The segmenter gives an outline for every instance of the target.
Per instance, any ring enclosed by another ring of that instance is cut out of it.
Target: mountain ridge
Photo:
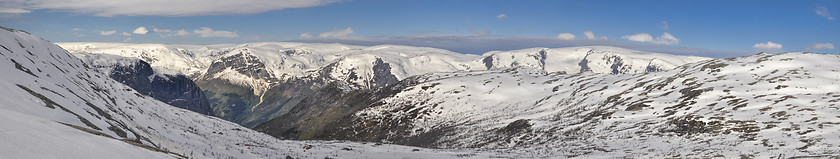
[[[120,43],[60,43],[60,45],[74,53],[84,53],[107,54],[139,58],[151,64],[157,71],[188,75],[196,81],[210,100],[215,114],[225,119],[249,126],[253,126],[286,113],[293,106],[308,95],[333,81],[339,81],[354,89],[373,89],[387,86],[408,77],[427,73],[503,69],[514,67],[531,67],[550,72],[561,72],[570,73],[589,72],[615,74],[640,73],[670,69],[684,63],[709,59],[701,57],[680,56],[646,52],[603,46],[559,48],[536,48],[507,51],[495,51],[479,55],[462,54],[435,48],[392,45],[362,46],[335,44],[272,42],[263,43],[195,45],[130,44]],[[265,96],[284,91],[276,87],[281,85],[292,86],[301,93],[284,93],[279,96]]]

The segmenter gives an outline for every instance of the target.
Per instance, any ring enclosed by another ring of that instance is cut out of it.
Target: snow
[[[284,141],[217,118],[203,115],[174,107],[140,94],[130,88],[111,79],[106,75],[89,68],[80,60],[58,46],[24,32],[0,30],[0,70],[5,75],[0,77],[0,89],[4,90],[0,97],[0,130],[0,158],[229,158],[281,158],[288,156],[299,158],[397,158],[401,157],[418,158],[460,158],[465,155],[474,158],[488,158],[498,153],[469,150],[442,150],[383,144],[336,141]],[[125,62],[118,60],[93,58],[89,60],[115,64]],[[131,141],[144,145],[147,149],[123,141]],[[157,48],[156,53],[167,52]],[[176,70],[189,72],[190,68]]]
[[[1,157],[30,158],[24,155],[37,153],[48,158],[74,152],[85,146],[105,150],[103,154],[131,158],[141,155],[172,157],[177,154],[193,158],[279,158],[287,155],[306,158],[338,157],[343,158],[388,158],[411,157],[427,158],[556,157],[605,158],[680,158],[744,157],[755,158],[810,156],[837,156],[840,139],[840,105],[840,70],[835,67],[840,60],[837,55],[803,53],[765,54],[729,59],[677,56],[598,46],[562,48],[536,48],[508,51],[493,51],[480,56],[461,54],[440,49],[391,45],[359,46],[337,44],[269,43],[198,45],[125,44],[121,43],[70,43],[61,45],[72,52],[88,52],[138,58],[165,72],[199,76],[215,59],[242,53],[256,55],[277,78],[289,78],[309,75],[334,63],[337,69],[330,76],[343,80],[352,72],[362,76],[361,84],[371,77],[373,61],[378,58],[390,64],[394,75],[401,79],[413,76],[422,82],[355,114],[367,121],[387,121],[407,116],[412,112],[427,112],[406,123],[419,130],[412,135],[418,135],[443,126],[454,126],[454,135],[444,137],[438,147],[446,149],[429,149],[395,145],[338,141],[284,141],[238,126],[233,123],[175,108],[143,96],[97,72],[84,68],[84,64],[57,46],[24,33],[0,31],[0,55],[6,60],[14,60],[33,74],[17,69],[11,61],[0,64],[5,76],[0,77],[0,89],[7,90],[0,97],[0,119],[23,120],[20,125],[0,124],[0,142],[15,145],[52,143],[67,138],[79,138],[84,140],[67,139],[50,146],[53,151],[0,145]],[[175,153],[167,154],[130,146],[121,141],[82,132],[55,122],[91,128],[79,119],[86,119],[102,133],[121,139],[139,139],[143,144]],[[497,132],[511,123],[525,118],[532,126],[523,132],[500,136]],[[44,107],[47,103],[18,86],[26,87],[75,113]],[[249,78],[229,69],[218,78]],[[107,128],[114,125],[129,134],[125,138]],[[680,126],[681,122],[703,122],[704,127]],[[92,108],[96,106],[114,118],[109,120]],[[31,137],[13,132],[28,132],[42,130]],[[94,154],[69,154],[85,158],[98,157]],[[492,58],[492,68],[488,69],[483,61]],[[402,110],[402,105],[415,105],[409,110]],[[663,72],[649,72],[650,67]],[[22,48],[14,41],[21,41]],[[91,143],[80,146],[76,143]]]
[[[101,136],[94,135],[39,117],[15,112],[4,109],[0,109],[0,120],[8,124],[0,124],[0,143],[0,157],[7,158],[111,158],[115,157],[136,158],[172,158],[177,157],[172,155],[139,148],[124,142]]]
[[[447,125],[454,127],[453,135],[443,137],[438,144],[438,148],[454,148],[477,147],[484,150],[501,150],[533,157],[574,156],[586,158],[619,157],[657,158],[670,157],[704,158],[717,156],[727,158],[745,156],[758,158],[803,156],[840,155],[840,130],[838,126],[840,93],[840,70],[833,66],[840,61],[840,56],[808,53],[788,53],[772,55],[759,55],[730,59],[715,59],[693,63],[662,72],[617,75],[588,73],[576,74],[553,74],[531,67],[517,67],[505,70],[442,73],[429,74],[418,77],[420,84],[406,88],[392,97],[381,100],[386,104],[373,106],[356,113],[355,117],[372,122],[405,121],[400,119],[421,111],[409,124],[418,131],[412,131],[413,135],[419,135]],[[511,123],[526,118],[532,126],[523,133],[506,135],[495,133]],[[685,118],[705,123],[703,130],[684,131],[676,123]],[[629,107],[639,104],[648,105],[634,110]],[[403,109],[407,105],[416,106],[408,110]]]
[[[87,53],[108,54],[139,58],[149,63],[157,70],[170,73],[174,72],[194,77],[204,74],[212,62],[221,58],[240,54],[255,55],[275,78],[284,79],[316,75],[318,71],[334,64],[330,77],[340,81],[348,81],[363,88],[371,88],[369,84],[372,79],[374,61],[381,59],[392,68],[390,73],[400,80],[412,76],[430,73],[445,72],[487,70],[484,59],[489,57],[493,59],[491,69],[501,69],[515,67],[528,67],[539,68],[549,72],[579,73],[582,69],[581,61],[590,61],[586,66],[589,71],[599,73],[613,73],[613,66],[621,66],[619,73],[644,73],[650,65],[665,70],[684,64],[709,59],[704,57],[682,56],[654,53],[604,46],[571,47],[565,48],[536,48],[507,51],[493,51],[480,55],[463,54],[435,48],[392,45],[360,46],[337,44],[276,42],[263,42],[265,43],[198,45],[131,44],[127,43],[59,43],[59,45],[73,53]],[[268,82],[258,83],[249,82],[258,80],[244,80],[242,76],[226,73],[233,76],[209,75],[251,87],[259,87],[272,84]],[[361,78],[350,80],[350,74],[354,74]],[[616,65],[616,59],[623,62]],[[540,55],[541,50],[544,56]]]

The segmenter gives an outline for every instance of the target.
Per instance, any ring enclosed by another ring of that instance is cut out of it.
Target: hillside
[[[495,153],[479,152],[468,150],[440,150],[383,144],[334,141],[288,141],[280,140],[221,119],[174,107],[139,93],[133,89],[114,80],[91,67],[58,46],[22,31],[1,28],[0,36],[0,68],[5,75],[0,77],[0,89],[5,90],[0,96],[0,119],[11,124],[0,124],[0,154],[0,158],[281,158],[285,157],[302,158],[346,157],[351,158],[381,158],[404,157],[448,158],[470,157],[485,158]]]
[[[532,157],[562,156],[569,157],[635,157],[646,158],[685,157],[764,158],[780,156],[791,157],[837,156],[840,140],[838,102],[840,95],[840,70],[833,66],[840,62],[840,55],[804,53],[764,54],[726,59],[716,59],[692,63],[661,72],[616,75],[591,73],[571,74],[549,73],[539,69],[520,67],[502,70],[426,74],[407,79],[394,86],[373,91],[342,93],[335,95],[324,95],[301,102],[332,101],[301,108],[255,128],[277,137],[307,139],[328,139],[383,142],[437,148],[472,148],[527,153]],[[322,127],[306,127],[313,124],[322,124]],[[323,113],[315,110],[332,110]]]

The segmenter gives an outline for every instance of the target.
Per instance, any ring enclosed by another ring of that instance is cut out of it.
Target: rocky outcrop
[[[128,66],[115,66],[109,75],[113,79],[127,85],[132,88],[143,94],[174,106],[207,115],[214,115],[204,94],[198,86],[189,78],[183,75],[161,75],[155,73],[148,63],[138,60],[134,65]]]

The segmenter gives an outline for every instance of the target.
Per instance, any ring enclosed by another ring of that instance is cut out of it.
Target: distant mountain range
[[[287,113],[302,100],[331,83],[336,83],[348,91],[355,90],[379,88],[390,85],[411,76],[440,72],[494,70],[523,67],[554,73],[576,73],[587,72],[613,74],[626,74],[652,72],[670,69],[683,64],[709,59],[701,57],[681,56],[653,53],[604,46],[561,48],[537,48],[509,51],[495,51],[480,55],[462,54],[434,48],[389,45],[371,46],[357,46],[337,44],[276,43],[257,43],[233,45],[172,45],[150,44],[98,43],[59,43],[62,47],[75,54],[107,54],[140,59],[150,64],[158,74],[171,75],[184,75],[194,80],[208,98],[214,114],[221,118],[251,127]]]

